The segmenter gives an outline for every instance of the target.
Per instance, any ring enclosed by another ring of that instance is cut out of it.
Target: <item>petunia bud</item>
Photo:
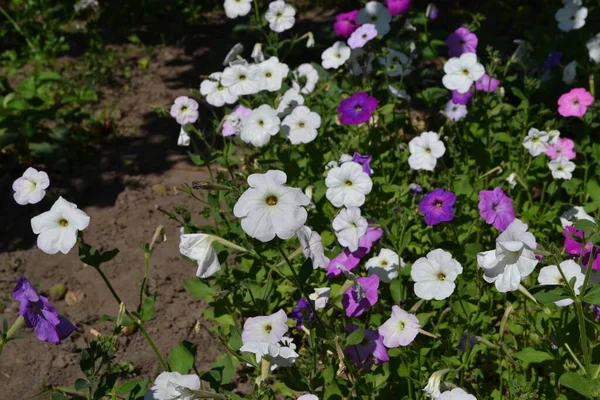
[[[440,388],[441,380],[445,374],[449,372],[449,369],[443,369],[445,370],[440,370],[433,373],[430,377],[426,386],[423,390],[426,396],[432,399],[438,399],[441,394]]]

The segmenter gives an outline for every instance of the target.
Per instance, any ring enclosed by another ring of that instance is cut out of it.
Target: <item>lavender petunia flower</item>
[[[446,43],[448,47],[449,57],[458,57],[464,53],[476,53],[476,49],[478,44],[478,38],[476,34],[471,32],[466,28],[460,27],[446,38]]]
[[[458,91],[454,90],[452,92],[452,102],[457,103],[455,104],[467,105],[470,99],[473,95],[474,93],[472,89],[468,91],[463,94],[458,93]]]
[[[27,328],[35,328],[34,333],[38,339],[50,343],[58,344],[69,336],[77,328],[66,319],[58,314],[55,309],[51,306],[47,298],[39,295],[29,281],[23,275],[18,280],[13,292],[13,298],[20,302],[19,315],[23,317]]]
[[[347,42],[349,47],[352,49],[362,48],[371,40],[377,36],[377,31],[375,25],[371,24],[364,24],[355,30],[351,35]]]
[[[354,154],[352,160],[354,162],[361,164],[363,168],[363,172],[368,173],[366,174],[371,175],[373,172],[371,168],[370,169],[370,164],[372,157],[373,156],[368,155],[364,155],[364,156],[357,152],[354,152]]]
[[[448,116],[448,118],[456,122],[457,121],[461,120],[467,116],[468,112],[466,106],[461,104],[457,104],[450,100],[446,105],[444,109],[444,113]]]
[[[490,93],[495,91],[498,87],[500,83],[497,79],[491,77],[486,73],[480,79],[475,82],[475,89],[481,91],[489,92]]]
[[[447,222],[452,220],[454,216],[454,212],[453,207],[457,197],[451,192],[444,191],[443,189],[438,188],[424,196],[419,205],[419,210],[425,217],[426,224],[432,226],[443,222]]]
[[[543,71],[547,71],[559,65],[563,53],[559,51],[552,51],[554,52],[550,52],[546,58],[543,63]]]
[[[383,343],[383,338],[378,331],[368,329],[364,329],[364,340],[360,343],[358,345],[350,346],[344,349],[344,354],[349,358],[350,358],[356,367],[368,371],[374,362],[380,364],[389,361],[387,350]],[[346,324],[346,331],[350,333],[355,331],[359,327],[353,324]]]
[[[371,117],[373,112],[377,109],[378,104],[377,99],[368,95],[366,91],[353,94],[350,98],[343,99],[338,108],[338,113],[341,114],[340,118],[340,122],[347,125],[351,124],[358,125],[368,121]]]
[[[227,116],[223,124],[222,133],[223,136],[230,136],[238,134],[241,132],[241,126],[246,118],[251,114],[252,110],[241,105],[239,105],[234,109],[232,113]]]
[[[481,217],[485,219],[486,223],[491,224],[498,230],[502,232],[506,229],[515,218],[515,214],[513,208],[512,199],[505,195],[501,187],[497,187],[493,190],[484,190],[479,193],[480,202],[478,206]]]
[[[351,270],[357,266],[361,259],[369,253],[375,241],[379,240],[383,234],[383,230],[379,228],[368,227],[365,235],[359,239],[359,246],[356,251],[352,252],[347,248],[344,248],[340,254],[333,259],[329,263],[326,276],[329,278],[333,278],[338,276],[343,272],[337,265],[341,265],[348,270]]]
[[[360,295],[356,287],[352,287],[345,292],[342,299],[342,304],[348,317],[357,317],[363,314],[367,310],[371,308],[378,300],[378,289],[380,280],[376,274],[369,277],[358,278],[358,283],[362,288]]]

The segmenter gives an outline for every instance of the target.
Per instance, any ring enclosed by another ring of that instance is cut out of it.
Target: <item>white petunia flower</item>
[[[588,50],[589,58],[593,60],[594,62],[599,63],[600,63],[600,33],[594,37],[587,41],[586,46]]]
[[[221,84],[229,89],[230,93],[237,96],[250,95],[258,93],[261,89],[262,72],[259,66],[254,64],[240,63],[232,64],[224,70],[221,76]]]
[[[37,241],[37,245],[39,249],[48,254],[55,254],[59,251],[66,255],[76,243],[77,239],[78,231],[84,230],[89,225],[90,217],[83,211],[77,208],[76,204],[69,202],[60,196],[50,210],[30,219],[33,232],[38,235]]]
[[[548,142],[549,145],[554,145],[558,143],[558,139],[560,138],[560,131],[556,130],[551,130],[547,132],[549,137]]]
[[[322,288],[315,288],[314,292],[309,295],[309,299],[313,301],[316,310],[325,308],[328,302],[331,289],[330,287],[324,287]]]
[[[245,321],[242,334],[242,343],[245,344],[254,342],[272,344],[277,345],[289,329],[286,323],[288,318],[286,314],[282,309],[270,315],[266,316],[250,317]]]
[[[252,0],[225,0],[224,5],[225,12],[227,17],[231,19],[246,15],[250,12],[252,4]]]
[[[277,57],[272,57],[267,60],[262,62],[259,66],[261,70],[262,75],[261,86],[263,90],[271,91],[272,92],[280,90],[284,79],[288,75],[289,71],[289,67],[285,63],[281,63]]]
[[[295,90],[302,94],[309,94],[313,92],[319,79],[319,75],[317,70],[309,63],[305,63],[300,65],[293,73],[293,80],[292,85]]]
[[[296,11],[291,5],[287,4],[282,0],[277,0],[270,3],[267,11],[265,14],[265,18],[269,23],[269,27],[272,31],[280,33],[293,27],[295,23],[295,17]]]
[[[241,128],[240,137],[244,142],[253,144],[255,146],[259,147],[268,143],[271,137],[277,134],[280,130],[280,124],[281,122],[276,111],[267,105],[262,105],[250,113],[243,122]]]
[[[343,246],[348,248],[352,252],[356,251],[359,246],[359,240],[366,234],[368,223],[366,219],[361,216],[361,210],[357,207],[349,207],[343,209],[337,214],[332,223],[332,225],[339,243]]]
[[[541,268],[538,278],[539,285],[568,285],[571,278],[576,278],[574,289],[576,295],[579,295],[584,282],[585,276],[582,272],[580,267],[574,260],[567,260],[560,263],[560,267],[566,279],[564,279],[556,265],[551,265]],[[573,303],[573,299],[567,298],[555,302],[556,305],[560,307],[567,306]]]
[[[216,236],[205,234],[181,234],[180,241],[179,250],[181,254],[197,262],[198,266],[196,275],[200,278],[209,278],[221,270],[221,266],[214,248],[213,244],[216,239]]]
[[[572,61],[564,67],[563,72],[563,82],[568,85],[574,84],[573,83],[576,77],[576,71],[577,63],[576,61]]]
[[[408,162],[411,169],[418,170],[424,170],[433,171],[437,163],[437,159],[442,157],[444,154],[446,149],[444,143],[439,139],[439,135],[435,132],[423,132],[420,136],[413,138],[409,143],[410,156]]]
[[[536,157],[544,153],[548,150],[549,145],[548,145],[550,137],[548,133],[544,131],[540,131],[535,128],[531,128],[523,141],[523,146],[529,151],[530,155]]]
[[[357,20],[361,25],[369,23],[374,25],[379,36],[385,36],[390,30],[390,23],[393,17],[387,7],[380,3],[375,1],[371,1],[366,4],[364,8],[359,11],[357,16]]]
[[[199,115],[198,108],[198,104],[195,100],[190,98],[186,96],[179,96],[174,100],[174,104],[172,105],[170,110],[170,114],[180,125],[184,125],[189,123],[193,123],[197,120]]]
[[[179,135],[177,143],[178,146],[182,146],[186,147],[190,145],[191,141],[191,138],[187,132],[185,131],[184,126],[181,126]]]
[[[290,115],[285,117],[282,122],[282,129],[287,139],[293,144],[310,143],[317,137],[319,127],[321,126],[321,118],[318,113],[312,112],[307,106],[299,106],[294,108]]]
[[[192,400],[196,398],[192,391],[201,390],[201,383],[199,378],[196,374],[182,375],[178,372],[162,372],[156,379],[153,386],[151,388],[144,396],[144,400],[172,400],[176,399],[181,400]]]
[[[305,394],[297,398],[297,400],[318,400],[320,399],[316,396],[312,394]]]
[[[268,242],[276,236],[285,240],[289,239],[305,224],[307,217],[307,212],[304,207],[310,203],[310,199],[298,188],[292,188],[285,185],[287,176],[283,171],[270,170],[264,174],[253,174],[248,177],[250,188],[245,191],[238,200],[233,209],[234,215],[242,220],[241,225],[243,230],[250,236],[264,242]]]
[[[337,41],[330,47],[323,52],[321,56],[322,60],[321,66],[326,69],[336,69],[340,67],[350,58],[351,50],[344,41]]]
[[[562,156],[548,162],[548,166],[551,171],[553,178],[557,179],[561,179],[570,180],[572,177],[572,173],[575,169],[576,165],[565,157]]]
[[[555,13],[555,19],[559,22],[558,27],[561,31],[566,32],[573,30],[579,29],[585,25],[585,21],[587,17],[588,13],[588,9],[579,5],[570,3],[572,4],[564,4],[566,5]]]
[[[412,66],[410,57],[403,53],[395,50],[389,49],[388,53],[386,57],[380,57],[379,62],[386,68],[386,72],[388,76],[393,77],[400,76],[405,76],[410,74]]]
[[[225,104],[234,104],[238,100],[238,96],[231,93],[232,92],[221,83],[222,74],[220,71],[209,75],[208,79],[202,81],[200,87],[200,93],[206,97],[206,101],[211,105],[217,107],[221,107]]]
[[[395,348],[401,346],[406,346],[413,342],[418,333],[420,328],[420,324],[416,316],[410,314],[395,304],[392,308],[392,315],[384,324],[379,327],[378,331],[381,336],[383,336],[383,344],[389,348]]]
[[[425,300],[442,300],[448,298],[453,292],[456,286],[454,282],[458,275],[462,273],[463,269],[459,262],[452,258],[451,254],[441,249],[436,249],[429,252],[426,257],[420,258],[413,263],[411,270],[411,277],[415,281],[414,290],[416,296]]]
[[[454,389],[443,392],[438,399],[439,400],[477,400],[477,398],[460,388],[454,388]]]
[[[399,275],[399,268],[403,268],[405,265],[404,261],[399,257],[397,253],[392,250],[386,249],[381,249],[378,255],[371,258],[367,261],[366,266],[369,276],[376,275],[378,276],[381,282],[389,283]]]
[[[291,113],[294,108],[300,105],[304,105],[304,97],[300,94],[298,90],[291,88],[286,91],[279,101],[277,109],[278,114],[279,118],[283,118],[287,115]]]
[[[516,178],[517,174],[513,172],[506,178],[506,180],[511,188],[517,187],[516,186],[517,183]]]
[[[459,57],[453,57],[448,60],[444,66],[444,70],[445,74],[442,80],[444,86],[450,90],[456,90],[458,93],[463,94],[469,91],[474,82],[482,78],[485,73],[485,69],[482,64],[478,63],[476,53],[464,53]]]
[[[569,209],[563,213],[560,217],[560,221],[563,229],[569,226],[571,226],[577,221],[583,219],[594,222],[594,218],[592,216],[585,212],[584,208],[580,206],[574,206],[573,208]]]
[[[254,62],[258,64],[264,61],[265,61],[265,57],[262,51],[262,44],[260,43],[256,43],[253,48],[253,50],[251,54],[251,58],[255,61]]]
[[[533,251],[537,244],[533,234],[527,231],[528,226],[519,219],[515,219],[499,236],[496,241],[496,249],[482,252],[477,255],[477,260],[478,266],[484,270],[484,280],[490,283],[494,282],[497,290],[503,293],[511,291],[517,290],[522,280],[532,273],[539,261],[537,259]]]
[[[15,200],[19,205],[34,204],[38,203],[45,197],[46,191],[50,183],[49,178],[46,172],[37,170],[29,166],[23,175],[14,181],[12,185],[14,192],[13,196]]]
[[[256,363],[260,364],[263,358],[270,360],[270,370],[272,371],[279,367],[290,367],[299,356],[295,351],[296,346],[295,346],[290,338],[284,337],[282,339],[283,344],[278,343],[274,344],[263,342],[249,342],[244,344],[240,349],[241,352],[247,352],[255,354]]]
[[[301,246],[302,246],[304,256],[311,259],[313,263],[313,269],[322,268],[327,268],[330,261],[324,254],[324,247],[319,233],[312,231],[308,226],[304,226],[296,232]]]
[[[371,73],[373,69],[372,64],[375,57],[372,53],[368,53],[362,48],[355,48],[357,49],[352,49],[349,62],[350,64],[350,71],[353,76],[363,75],[361,74],[367,75]]]
[[[222,64],[225,68],[226,67],[231,63],[236,60],[238,56],[242,54],[244,50],[244,46],[240,43],[236,43],[231,49],[226,56]]]
[[[350,162],[344,162],[341,166],[330,169],[325,180],[327,188],[326,195],[327,199],[336,207],[359,207],[364,204],[366,197],[372,190],[372,181],[369,175],[363,171],[363,167],[359,163],[348,161]]]

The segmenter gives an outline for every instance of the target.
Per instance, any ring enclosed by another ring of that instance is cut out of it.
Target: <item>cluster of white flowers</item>
[[[293,27],[295,23],[295,15],[296,13],[295,8],[281,0],[277,0],[270,3],[264,17],[269,22],[269,27],[272,31],[280,33]],[[224,5],[225,12],[227,17],[232,19],[245,16],[251,11],[252,5],[252,0],[225,0]]]

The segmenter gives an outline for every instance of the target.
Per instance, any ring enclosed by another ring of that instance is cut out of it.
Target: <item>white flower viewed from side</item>
[[[411,270],[411,277],[415,281],[414,290],[416,296],[425,300],[442,300],[448,298],[453,292],[456,286],[454,282],[458,275],[462,273],[463,269],[459,262],[452,258],[451,254],[441,249],[436,249],[431,251],[424,257],[420,258],[413,263]]]
[[[304,104],[304,97],[300,94],[298,90],[292,88],[287,90],[281,98],[278,103],[277,110],[279,118],[283,118],[291,112],[296,107]]]
[[[406,346],[413,342],[418,333],[420,328],[420,324],[416,316],[410,314],[395,304],[392,308],[392,315],[384,324],[380,326],[378,330],[380,335],[383,336],[383,342],[386,347],[391,348],[395,348],[401,346]]]
[[[444,392],[439,396],[438,400],[477,400],[477,399],[474,395],[469,394],[461,388],[456,388]]]
[[[258,93],[261,89],[262,76],[262,72],[259,66],[254,64],[248,64],[244,62],[232,64],[224,70],[221,76],[221,84],[229,89],[230,93],[237,96],[250,95]]]
[[[226,104],[234,104],[238,100],[238,96],[231,93],[229,89],[224,86],[221,82],[222,72],[217,72],[209,75],[209,78],[202,81],[200,87],[200,93],[205,96],[207,102],[211,105],[217,107],[221,107]]]
[[[313,92],[319,79],[319,75],[317,70],[309,63],[305,63],[300,65],[293,73],[293,78],[292,87],[300,93],[303,94],[309,94]]]
[[[444,370],[440,370],[433,372],[428,380],[426,387],[423,390],[424,394],[431,399],[437,400],[441,394],[440,389],[441,381],[443,377],[450,370],[446,369]]]
[[[379,58],[380,63],[385,66],[387,75],[391,77],[401,76],[405,76],[411,73],[411,61],[410,57],[403,53],[392,49],[389,49],[387,56]]]
[[[593,60],[594,62],[599,63],[600,63],[600,33],[594,37],[587,41],[586,46],[588,50],[589,58]]]
[[[361,25],[366,24],[373,24],[375,27],[379,36],[385,36],[390,30],[390,23],[392,19],[392,16],[387,7],[376,1],[371,1],[366,4],[364,8],[359,11],[357,16],[357,20]]]
[[[221,266],[218,259],[217,254],[213,246],[216,237],[208,234],[182,234],[180,237],[180,242],[179,249],[181,254],[197,262],[198,266],[196,275],[200,278],[208,278],[212,276],[220,270]]]
[[[511,291],[517,290],[522,279],[523,279],[532,273],[539,261],[537,259],[533,251],[537,244],[533,234],[527,231],[528,226],[519,219],[515,219],[498,237],[496,241],[496,249],[482,252],[477,255],[477,260],[478,266],[484,270],[484,280],[490,283],[494,283],[498,291],[504,293]]]
[[[347,43],[341,41],[337,41],[330,47],[323,52],[321,56],[322,60],[322,64],[323,68],[328,69],[336,69],[340,67],[350,58],[351,50],[346,44]]]
[[[594,218],[592,216],[585,212],[584,208],[580,206],[574,206],[563,213],[560,218],[561,225],[563,229],[574,224],[577,220],[583,219],[594,222]]]
[[[564,7],[558,10],[555,14],[555,18],[558,23],[558,27],[561,31],[566,32],[579,29],[585,25],[585,21],[587,17],[588,13],[588,9],[585,7],[580,7],[582,3],[576,4],[578,3],[567,2]]]
[[[307,212],[304,207],[310,203],[310,199],[298,188],[292,188],[285,185],[288,176],[283,172],[276,170],[270,170],[263,174],[253,174],[248,177],[250,188],[245,191],[235,204],[233,212],[236,217],[241,218],[242,229],[250,236],[264,242],[268,242],[276,236],[285,240],[289,239],[305,224],[307,217]]]
[[[551,171],[552,175],[555,179],[561,179],[570,180],[572,177],[572,173],[575,169],[576,165],[571,161],[567,157],[562,156],[548,162],[548,166]]]
[[[227,17],[233,19],[238,17],[247,15],[250,11],[252,6],[252,0],[225,0],[224,5],[225,12]]]
[[[265,57],[262,51],[262,44],[260,43],[255,43],[253,50],[251,54],[251,57],[254,61],[257,64],[262,62],[265,61]]]
[[[309,295],[309,299],[313,301],[316,309],[317,310],[325,308],[328,302],[331,289],[330,287],[325,287],[321,288],[315,288],[314,292]]]
[[[265,14],[265,18],[269,23],[269,27],[272,31],[280,33],[293,27],[295,23],[295,17],[296,11],[291,5],[287,4],[282,0],[278,0],[270,3],[267,11]]]
[[[366,219],[361,216],[361,210],[357,207],[349,207],[341,210],[333,220],[332,225],[339,243],[343,246],[348,248],[352,252],[358,250],[359,241],[366,233],[368,225]]]
[[[530,128],[526,137],[523,142],[523,147],[525,147],[533,157],[536,157],[548,150],[550,137],[548,133],[544,131],[540,131],[535,128]]]
[[[191,141],[191,137],[189,135],[185,130],[184,126],[181,126],[180,131],[178,138],[177,145],[186,147],[190,145]]]
[[[307,106],[299,106],[294,108],[290,115],[285,117],[282,122],[282,129],[287,139],[293,144],[310,143],[317,137],[319,127],[321,126],[321,118],[318,113],[312,112]]]
[[[327,199],[336,207],[359,207],[364,204],[366,197],[372,190],[372,181],[369,175],[363,171],[363,167],[359,164],[355,162],[349,161],[330,169],[325,180],[327,188],[326,195]]]
[[[240,138],[245,142],[258,147],[262,146],[268,143],[271,137],[277,134],[280,130],[280,124],[281,122],[275,110],[268,105],[263,105],[251,112],[242,124],[240,132]]]
[[[286,313],[282,309],[272,314],[267,316],[250,317],[245,321],[242,334],[242,343],[245,344],[255,342],[273,344],[278,344],[288,330],[289,329],[286,323],[287,319]]]
[[[324,247],[319,233],[312,231],[308,226],[304,226],[296,232],[301,246],[302,246],[304,256],[311,259],[313,263],[313,269],[322,268],[327,268],[330,261],[324,254]]]
[[[516,179],[517,175],[517,174],[513,172],[506,178],[506,180],[511,188],[512,188],[516,187],[517,183]]]
[[[424,170],[433,171],[437,163],[437,159],[442,157],[444,154],[446,149],[444,143],[439,139],[439,135],[435,132],[423,132],[420,136],[413,138],[409,143],[410,156],[408,162],[410,167],[415,170]]]
[[[572,85],[576,77],[576,73],[577,63],[576,61],[572,61],[564,67],[563,72],[563,82],[568,85]]]
[[[13,196],[15,201],[20,205],[35,204],[41,201],[45,197],[46,191],[50,183],[49,178],[46,172],[36,170],[35,168],[29,167],[23,174],[23,175],[14,181],[12,185],[14,192]]]
[[[48,254],[55,254],[59,251],[66,255],[76,243],[77,239],[78,231],[84,230],[89,225],[90,217],[83,211],[77,208],[76,204],[69,202],[60,196],[50,210],[32,218],[31,223],[32,229],[35,234],[38,234],[37,243],[38,248]]]
[[[162,372],[156,379],[153,386],[151,388],[144,396],[144,400],[172,400],[176,399],[181,400],[192,400],[196,398],[192,391],[201,390],[201,383],[199,378],[196,374],[182,375],[178,372]]]
[[[579,295],[584,282],[585,276],[582,272],[580,267],[574,260],[567,260],[560,263],[560,268],[564,274],[564,278],[556,265],[552,265],[541,268],[538,278],[538,282],[542,285],[568,285],[571,278],[576,278],[574,289],[576,295]],[[573,303],[572,299],[568,298],[562,300],[556,301],[555,304],[560,307],[567,306]]]
[[[463,94],[469,91],[474,82],[482,78],[485,73],[485,69],[482,64],[478,63],[476,53],[464,53],[459,57],[453,57],[448,60],[444,66],[444,70],[445,74],[442,80],[444,86],[450,90],[456,90],[458,93]]]
[[[376,275],[378,276],[381,282],[389,283],[399,275],[399,269],[404,267],[404,261],[399,257],[397,253],[389,249],[381,249],[379,254],[369,259],[366,264],[369,276]]]
[[[231,49],[226,56],[222,64],[222,65],[226,67],[227,66],[238,59],[237,57],[241,55],[244,50],[244,46],[240,43],[236,43]]]
[[[180,125],[184,125],[189,123],[193,123],[197,120],[199,115],[198,110],[198,104],[195,100],[185,96],[181,96],[176,98],[170,110],[170,114]]]
[[[267,60],[262,62],[259,66],[262,74],[261,89],[273,92],[280,90],[282,85],[283,79],[288,75],[289,71],[289,67],[285,63],[281,63],[277,57],[271,57]]]

